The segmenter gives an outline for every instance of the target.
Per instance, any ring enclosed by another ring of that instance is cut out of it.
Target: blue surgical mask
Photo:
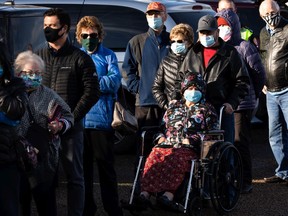
[[[0,64],[0,78],[3,76],[4,72],[4,70],[2,66]]]
[[[216,43],[213,35],[204,35],[200,37],[200,43],[205,47],[211,47]]]
[[[202,93],[198,90],[187,90],[189,89],[185,90],[184,95],[184,97],[187,101],[195,103],[199,102],[202,97]]]
[[[161,28],[163,24],[162,17],[149,17],[148,19],[147,17],[148,25],[149,27],[155,30],[157,30]]]
[[[175,42],[171,44],[171,50],[176,54],[182,54],[186,52],[187,51],[185,43],[179,43]]]
[[[42,76],[40,75],[35,75],[37,74],[30,75],[24,74],[20,76],[25,82],[27,88],[38,88],[36,87],[40,86],[42,80]]]

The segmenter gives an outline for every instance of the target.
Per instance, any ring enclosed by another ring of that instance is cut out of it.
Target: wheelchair
[[[226,215],[234,209],[239,201],[242,183],[242,164],[240,154],[234,145],[229,142],[224,142],[224,131],[220,129],[219,130],[207,131],[199,133],[201,140],[201,152],[198,158],[191,161],[191,168],[189,173],[187,173],[187,177],[182,184],[174,199],[179,211],[190,216],[198,216],[211,215],[211,209],[214,209],[218,215]],[[128,205],[132,205],[135,194],[139,187],[139,176],[144,165],[145,155],[145,137],[148,132],[157,130],[157,128],[154,127],[150,128],[143,128],[141,136],[142,140],[142,152],[140,156],[132,189]],[[222,107],[220,113],[220,118],[219,122],[221,126],[222,113],[225,107]],[[133,215],[139,215],[140,213],[136,211],[129,211]],[[205,140],[205,137],[208,136],[213,139]]]

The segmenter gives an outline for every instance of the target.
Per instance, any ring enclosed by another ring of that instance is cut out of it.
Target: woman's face
[[[41,73],[39,66],[35,63],[33,63],[27,62],[23,67],[23,68],[19,74],[18,76],[22,78],[25,82],[28,89],[34,89],[38,87],[40,85],[42,80]]]
[[[188,47],[189,47],[188,43],[186,39],[182,34],[180,34],[172,36],[170,41],[171,43],[171,49],[174,53],[178,55],[186,53]]]

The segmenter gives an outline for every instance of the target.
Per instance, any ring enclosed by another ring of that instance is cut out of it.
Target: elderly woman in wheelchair
[[[190,72],[186,74],[181,86],[182,100],[172,100],[169,104],[169,106],[164,115],[163,120],[165,124],[165,134],[157,134],[155,140],[156,144],[153,148],[146,161],[140,181],[141,185],[141,191],[140,196],[135,197],[132,204],[145,210],[151,205],[150,200],[151,195],[157,195],[157,203],[166,209],[175,210],[175,204],[173,200],[176,191],[184,180],[186,173],[190,171],[191,164],[191,160],[199,158],[201,142],[201,138],[198,132],[202,131],[215,130],[219,127],[217,114],[213,106],[205,100],[205,94],[206,86],[201,74],[194,72]]]

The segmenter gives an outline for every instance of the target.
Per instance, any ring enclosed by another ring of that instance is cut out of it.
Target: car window
[[[208,11],[210,12],[204,11],[206,12],[179,12],[169,13],[169,14],[173,19],[176,23],[177,24],[182,23],[186,23],[190,25],[193,29],[194,33],[194,42],[196,42],[198,38],[198,34],[196,34],[197,26],[198,26],[198,22],[201,17],[205,15],[210,14],[214,16],[215,12],[213,11]]]
[[[238,7],[237,12],[238,15],[242,26],[247,27],[252,30],[255,35],[255,36],[259,36],[261,29],[265,26],[265,22],[263,20],[260,16],[257,8],[239,8]]]
[[[104,45],[109,48],[115,51],[125,51],[127,43],[131,38],[137,34],[142,33],[147,31],[148,27],[145,15],[143,12],[132,8],[120,6],[98,5],[60,5],[62,4],[56,6],[62,8],[70,14],[71,20],[71,26],[70,37],[75,45],[80,46],[75,39],[75,30],[78,20],[84,16],[96,16],[103,23],[106,34],[104,41]]]

